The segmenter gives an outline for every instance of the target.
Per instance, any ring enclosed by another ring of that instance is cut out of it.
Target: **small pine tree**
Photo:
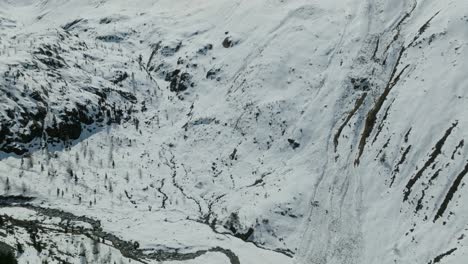
[[[82,242],[80,245],[80,252],[79,254],[81,261],[82,264],[86,264],[88,263],[87,258],[87,253],[86,248]]]
[[[69,175],[70,178],[73,178],[74,174],[72,169],[69,165],[66,170],[68,175]]]
[[[19,254],[23,254],[24,252],[24,248],[22,244],[21,243],[17,243],[16,246],[17,246],[17,250]]]
[[[5,189],[5,191],[7,194],[10,190],[11,189],[10,182],[9,178],[7,178],[5,184],[5,188],[4,186]]]
[[[99,255],[100,253],[100,245],[98,241],[97,240],[93,240],[92,249],[92,250],[93,255]]]

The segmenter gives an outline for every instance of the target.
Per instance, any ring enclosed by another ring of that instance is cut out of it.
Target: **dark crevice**
[[[335,152],[337,151],[337,147],[339,142],[339,139],[344,128],[362,105],[365,100],[367,96],[367,93],[364,93],[361,97],[357,99],[353,110],[349,113],[347,117],[343,123],[339,128],[336,133],[334,137],[334,142]]]
[[[451,158],[453,161],[458,150],[464,147],[464,140],[461,140],[457,146],[456,147],[451,156]]]
[[[453,248],[446,252],[441,254],[436,257],[431,261],[427,264],[434,264],[438,263],[444,258],[447,256],[451,255],[451,254],[457,250],[457,248]]]
[[[440,12],[441,11],[437,11],[424,25],[422,25],[418,31],[417,35],[415,36],[413,40],[408,46],[409,47],[413,46],[413,45],[427,29],[429,27],[430,23]]]
[[[212,221],[211,218],[213,215],[213,205],[219,202],[222,198],[226,196],[226,194],[223,194],[216,197],[216,198],[208,202],[207,205],[208,212],[205,214],[201,220],[197,221],[198,222],[208,225],[213,231],[214,233],[218,233],[216,230],[216,226],[217,220],[215,217]]]
[[[267,173],[262,173],[262,174],[259,179],[258,179],[252,184],[245,187],[246,188],[248,188],[258,186],[263,186],[265,185],[264,178],[272,174],[274,172],[265,172]]]
[[[404,199],[403,199],[405,202],[408,198],[414,185],[421,177],[426,169],[430,167],[435,161],[436,159],[442,152],[441,150],[445,143],[445,142],[452,132],[454,128],[458,125],[458,121],[452,124],[452,125],[445,133],[443,137],[437,142],[433,149],[433,151],[430,155],[428,160],[426,161],[424,165],[408,182],[404,191]]]
[[[381,109],[389,94],[392,89],[398,82],[403,74],[410,65],[407,65],[397,74],[398,67],[400,64],[402,57],[406,50],[405,46],[401,45],[399,52],[393,65],[391,74],[386,86],[382,94],[378,98],[373,108],[368,112],[363,131],[360,138],[358,155],[355,161],[355,166],[359,165],[361,157],[364,151],[367,140],[371,135],[375,126],[377,120],[377,116]],[[414,4],[410,11],[405,14],[396,24],[394,28],[397,32],[392,41],[388,45],[385,50],[384,54],[387,54],[390,48],[399,37],[402,24],[409,18],[415,9],[417,4]],[[382,64],[386,65],[387,56]]]
[[[389,137],[382,147],[378,153],[376,157],[376,159],[380,156],[389,145],[391,140],[391,137]],[[383,157],[382,155],[381,160],[384,160],[384,156]]]
[[[407,143],[408,143],[409,139],[409,136],[412,130],[412,128],[410,128],[407,132],[404,137],[404,142]]]
[[[165,209],[166,207],[166,203],[168,199],[168,198],[167,194],[162,191],[163,188],[165,183],[165,179],[162,179],[160,187],[157,188],[157,190],[159,193],[163,195],[163,199],[162,201],[161,208]]]
[[[384,126],[384,123],[388,117],[389,111],[392,105],[395,100],[394,98],[387,108],[382,119],[381,120],[379,125],[377,129],[377,131],[372,143],[373,144],[375,143],[382,130]]]
[[[376,60],[376,56],[379,48],[380,41],[380,37],[377,37],[377,38],[374,51],[372,57],[370,58],[374,61]]]
[[[77,19],[71,22],[66,24],[67,25],[62,26],[62,29],[66,31],[70,30],[72,28],[79,23],[83,21],[83,19]]]
[[[390,188],[393,184],[396,176],[400,171],[400,167],[406,160],[408,154],[412,147],[410,144],[406,149],[402,155],[401,159],[400,160],[395,167],[394,171],[393,169],[391,184],[390,182]]]
[[[416,4],[415,4],[410,11],[405,14],[396,25],[394,28],[395,29],[400,29],[402,24],[410,17],[412,13],[415,9],[416,8]]]
[[[146,69],[150,68],[152,60],[159,50],[161,46],[161,42],[159,42],[153,46],[153,50],[147,62]]]
[[[419,198],[415,209],[415,213],[416,213],[422,209],[423,208],[423,204],[422,203],[426,194],[425,190],[423,190],[422,193],[421,197]]]
[[[409,19],[415,9],[417,5],[418,4],[415,4],[410,11],[405,14],[397,23],[394,28],[392,29],[397,31],[392,40],[386,47],[384,53],[385,54],[387,54],[388,51],[395,41],[399,38],[401,31],[401,27],[404,22],[408,19]],[[386,62],[385,62],[387,58],[385,58],[384,62],[384,66]]]
[[[185,191],[182,186],[178,183],[176,179],[177,173],[177,166],[175,161],[175,157],[171,150],[170,152],[171,158],[167,160],[167,157],[163,157],[165,161],[165,165],[169,167],[171,171],[171,177],[173,186],[178,189],[183,196],[184,197],[188,200],[192,201],[197,205],[200,217],[204,216],[203,211],[200,202],[193,197],[187,195]],[[188,173],[184,165],[182,163],[182,167],[183,167],[185,172],[185,176],[188,177]]]
[[[135,205],[136,203],[133,199],[132,201],[133,196],[131,195],[129,195],[129,194],[125,189],[124,192],[126,196],[131,203]]]
[[[462,172],[458,175],[453,183],[450,188],[444,200],[438,210],[435,216],[434,221],[434,222],[440,218],[441,217],[442,217],[448,206],[458,189],[463,179],[468,172],[468,162]]]
[[[442,170],[442,168],[441,168],[437,170],[431,177],[429,181],[429,185],[432,185],[432,182],[437,179],[440,174],[440,173]]]
[[[408,64],[402,69],[397,76],[397,69],[403,54],[405,50],[402,46],[394,66],[388,82],[383,92],[377,100],[373,108],[368,112],[364,127],[359,144],[359,150],[358,155],[355,161],[355,165],[359,165],[360,159],[364,151],[367,139],[369,138],[375,126],[377,120],[377,116],[380,111],[390,92],[395,85],[396,85],[404,71],[410,66]]]

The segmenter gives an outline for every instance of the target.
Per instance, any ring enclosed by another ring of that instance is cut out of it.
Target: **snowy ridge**
[[[0,252],[13,252],[20,263],[63,263],[248,263],[339,263],[461,263],[468,258],[466,192],[468,121],[467,114],[468,4],[463,1],[380,1],[334,0],[330,1],[280,0],[237,1],[180,0],[138,1],[14,1],[0,0],[0,91],[0,191]]]

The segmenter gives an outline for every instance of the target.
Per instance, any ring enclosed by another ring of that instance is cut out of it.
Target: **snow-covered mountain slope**
[[[0,256],[12,252],[20,263],[231,263],[361,264],[366,263],[464,263],[468,257],[468,202],[467,191],[468,155],[465,142],[468,138],[468,2],[461,0],[446,1],[270,0],[176,0],[40,0],[0,0],[0,121]]]

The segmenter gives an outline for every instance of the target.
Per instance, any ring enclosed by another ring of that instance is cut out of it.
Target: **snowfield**
[[[101,263],[360,264],[374,263],[463,264],[468,260],[468,147],[468,1],[458,0],[370,0],[216,0],[0,0],[0,259],[11,253],[19,263]]]

